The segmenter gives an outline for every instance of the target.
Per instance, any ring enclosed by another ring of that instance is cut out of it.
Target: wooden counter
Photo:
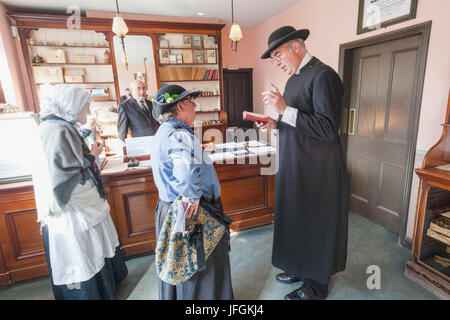
[[[40,225],[36,222],[37,216],[32,183],[31,181],[4,185],[0,185],[0,286],[5,286],[15,282],[48,274],[42,238],[40,234]],[[148,169],[135,169],[103,174],[109,203],[111,207],[110,213],[117,230],[121,247],[125,256],[130,256],[146,253],[153,253],[156,241],[154,212],[158,198],[158,193],[153,180],[152,171]],[[274,176],[260,175],[262,164],[214,164],[221,184],[224,209],[232,221],[231,229],[235,231],[247,229],[272,223],[273,219],[274,197]]]

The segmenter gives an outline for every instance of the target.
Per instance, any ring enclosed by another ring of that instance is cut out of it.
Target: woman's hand
[[[198,210],[200,200],[198,200],[194,202],[191,201],[186,198],[183,197],[182,199],[182,203],[185,209],[189,206],[189,207],[186,212],[185,215],[186,218],[190,218],[191,216],[196,214]],[[190,203],[190,207],[189,205]]]
[[[97,119],[95,117],[91,117],[90,119],[89,117],[88,124],[87,122],[86,128],[92,131],[94,131],[96,128],[97,123]]]
[[[90,154],[91,154],[96,157],[98,157],[101,153],[103,149],[102,144],[100,142],[96,141],[91,145],[91,150]]]

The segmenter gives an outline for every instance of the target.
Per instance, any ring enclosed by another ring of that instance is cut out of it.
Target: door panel
[[[252,122],[244,121],[242,115],[243,111],[253,111],[252,73],[252,69],[229,70],[225,69],[223,71],[224,95],[225,111],[227,112],[228,120],[228,126],[234,126],[244,128],[252,127]]]
[[[347,167],[351,168],[350,205],[350,210],[365,216],[395,232],[399,232],[401,211],[408,208],[403,208],[406,182],[406,169],[408,158],[408,150],[411,139],[411,131],[413,115],[411,111],[415,86],[418,80],[418,59],[419,35],[407,38],[355,49],[353,54],[352,85],[350,99],[350,107],[356,109],[355,135],[348,135],[347,146]]]

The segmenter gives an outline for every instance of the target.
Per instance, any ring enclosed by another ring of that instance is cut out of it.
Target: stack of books
[[[428,236],[435,239],[447,244],[448,245],[450,245],[450,211],[448,212],[443,214],[432,220],[429,227],[427,231],[427,236]]]
[[[193,80],[191,81],[204,80],[218,80],[218,69],[210,69],[198,67],[160,67],[159,69],[160,81],[179,81],[183,80],[186,81]]]

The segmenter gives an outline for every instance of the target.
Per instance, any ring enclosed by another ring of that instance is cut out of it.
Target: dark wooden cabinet
[[[248,111],[253,112],[253,82],[252,78],[253,74],[253,69],[243,69],[233,70],[223,69],[224,100],[225,111],[228,113],[228,126],[236,126],[240,128],[251,128],[253,123],[249,121],[244,121],[242,115],[243,111]]]
[[[37,220],[37,215],[34,198],[34,192],[31,183],[18,183],[12,188],[0,187],[0,263],[0,284],[5,285],[32,277],[48,274],[47,264],[45,258],[43,242],[40,232],[40,226]]]
[[[33,187],[31,181],[0,186],[0,286],[5,286],[15,282],[48,274],[43,244],[35,206]],[[110,206],[110,214],[117,230],[122,251],[126,257],[137,255],[153,253],[156,246],[155,219],[155,210],[158,199],[158,192],[154,183],[151,169],[133,169],[135,170],[103,175]],[[232,221],[231,230],[237,231],[273,223],[275,176],[260,175],[262,164],[217,164],[215,166],[221,184],[224,209]]]
[[[450,300],[450,268],[449,264],[450,258],[450,230],[447,223],[447,228],[440,228],[437,224],[439,220],[447,219],[441,215],[450,215],[450,167],[450,113],[450,93],[446,116],[443,126],[443,132],[439,141],[429,150],[424,159],[422,168],[415,170],[420,179],[418,202],[416,214],[412,247],[410,260],[406,264],[405,271],[406,275],[442,299]]]

